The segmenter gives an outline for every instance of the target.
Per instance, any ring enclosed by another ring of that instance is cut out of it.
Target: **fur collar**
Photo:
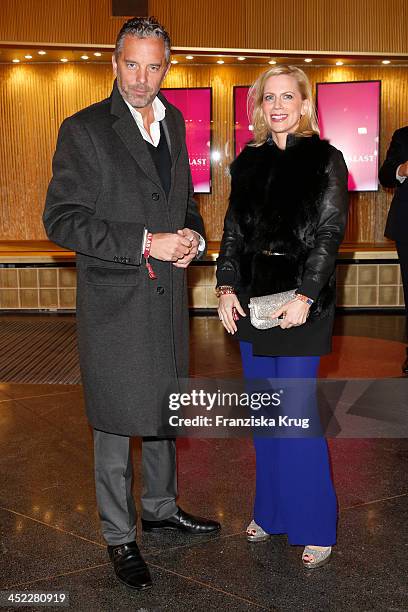
[[[330,144],[317,136],[307,137],[290,136],[285,150],[279,149],[273,141],[268,141],[259,147],[246,147],[231,166],[232,186],[230,206],[243,238],[243,250],[239,261],[243,286],[248,286],[250,295],[263,295],[291,289],[300,285],[305,260],[309,251],[314,245],[320,206],[328,184],[328,169],[332,148]],[[285,257],[265,255],[265,253],[283,253]]]
[[[272,140],[259,147],[247,146],[231,166],[231,173],[234,179],[234,188],[231,194],[231,203],[249,248],[256,250],[263,249],[284,252],[295,247],[310,246],[310,241],[308,236],[314,229],[320,202],[327,185],[327,169],[329,162],[331,147],[328,142],[313,136],[291,138],[285,150],[280,150]]]

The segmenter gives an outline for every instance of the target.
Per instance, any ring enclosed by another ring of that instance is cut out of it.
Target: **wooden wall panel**
[[[408,53],[408,12],[406,0],[358,0],[337,0],[328,2],[327,0],[287,0],[284,5],[266,0],[247,0],[247,48],[309,50],[318,51],[383,52]]]
[[[0,183],[1,187],[0,212],[0,239],[5,240],[43,239],[45,235],[42,225],[41,218],[47,186],[51,175],[51,162],[59,126],[64,118],[72,114],[81,108],[105,97],[109,93],[112,81],[110,65],[103,65],[96,68],[91,65],[86,66],[45,64],[43,65],[21,66],[0,65],[0,120],[2,127],[2,137],[0,149]]]
[[[67,38],[73,42],[87,42],[90,34],[90,0],[2,0],[0,14],[0,39],[6,41],[66,42]]]
[[[194,47],[201,46],[218,48],[222,47],[351,52],[408,53],[408,3],[403,0],[286,0],[284,4],[277,0],[150,0],[150,11],[163,22],[171,34],[174,46]],[[0,41],[11,41],[112,44],[124,19],[110,16],[111,0],[1,0],[0,21]]]
[[[248,25],[245,19],[247,0],[177,0],[170,2],[171,18],[171,28],[169,27],[173,46],[186,46],[220,48],[240,48],[247,47],[247,29]],[[159,2],[157,8],[157,14],[161,17],[161,5],[166,3]]]
[[[1,0],[0,21],[0,41],[9,41],[53,43],[80,43],[113,44],[117,33],[126,17],[111,17],[111,0]]]
[[[109,95],[112,83],[111,65],[73,64],[38,64],[34,65],[0,65],[0,120],[2,124],[2,137],[0,149],[0,240],[40,240],[45,237],[41,217],[46,190],[51,173],[51,164],[58,128],[63,119],[83,107]],[[172,67],[164,85],[168,87],[187,87],[212,86],[213,92],[212,149],[221,152],[221,160],[213,165],[211,194],[197,196],[205,220],[209,240],[220,240],[229,191],[228,167],[233,158],[233,85],[250,85],[263,69],[258,66],[226,65],[220,66],[204,65],[185,68],[179,65]],[[380,157],[382,161],[394,130],[408,122],[408,68],[387,66],[383,67],[306,67],[312,82],[382,79],[382,91]],[[392,193],[381,188],[378,192],[351,194],[352,206],[346,240],[353,243],[384,243],[383,228]]]
[[[127,18],[128,17],[111,17],[111,0],[87,0],[89,5],[90,21],[90,32],[88,35],[88,39],[83,42],[96,42],[104,44],[114,44],[118,33],[122,25]]]

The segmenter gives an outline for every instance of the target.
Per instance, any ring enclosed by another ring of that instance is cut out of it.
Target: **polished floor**
[[[334,477],[340,506],[338,542],[330,565],[309,573],[300,566],[301,548],[288,546],[284,535],[256,545],[246,542],[244,530],[251,517],[254,488],[254,456],[250,440],[179,439],[179,502],[186,510],[219,519],[223,525],[222,535],[198,539],[177,534],[142,535],[138,538],[154,579],[154,588],[142,594],[128,592],[114,578],[99,529],[93,485],[91,436],[83,411],[81,386],[73,384],[22,384],[3,381],[0,368],[0,511],[1,533],[0,560],[0,590],[69,593],[71,609],[93,611],[129,610],[146,611],[220,611],[283,610],[328,611],[408,610],[408,441],[404,439],[335,439],[330,441]],[[337,317],[334,344],[335,352],[322,360],[321,377],[398,377],[405,352],[403,316],[394,315],[350,315]],[[217,318],[192,318],[191,375],[205,377],[233,377],[241,375],[236,342],[221,331]],[[139,445],[134,441],[135,496],[138,500],[141,485],[138,471]],[[62,318],[43,317],[51,324]]]

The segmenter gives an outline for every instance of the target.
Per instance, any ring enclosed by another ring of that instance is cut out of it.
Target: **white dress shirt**
[[[399,170],[402,164],[399,166],[398,167],[396,173],[396,179],[401,183],[403,183],[407,177],[399,175]]]
[[[150,125],[150,133],[145,129],[142,114],[126,100],[124,100],[129,109],[144,140],[148,142],[155,147],[157,147],[160,141],[160,122],[165,118],[166,108],[159,98],[156,96],[153,101],[152,105],[154,120]],[[203,237],[198,232],[194,232],[199,238],[198,253],[204,252],[206,243]],[[148,230],[146,227],[142,247],[142,254],[144,251]]]
[[[135,121],[144,140],[157,147],[160,141],[160,126],[159,122],[165,118],[165,107],[161,100],[156,96],[152,103],[154,119],[150,126],[150,133],[145,129],[142,114],[126,100],[125,101]]]

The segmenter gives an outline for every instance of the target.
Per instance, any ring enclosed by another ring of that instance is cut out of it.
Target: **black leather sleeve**
[[[243,245],[243,238],[237,221],[235,217],[232,204],[235,200],[235,195],[238,189],[243,187],[238,187],[236,175],[234,169],[235,163],[233,163],[230,170],[231,174],[231,186],[230,203],[225,216],[223,234],[220,247],[219,256],[217,260],[217,269],[216,273],[217,281],[217,285],[230,285],[236,288],[239,284],[240,279],[239,268],[240,255]]]
[[[392,188],[398,186],[399,184],[396,178],[396,172],[399,165],[407,161],[403,148],[403,140],[401,130],[397,130],[393,135],[390,145],[387,152],[386,158],[379,172],[379,179],[382,186],[385,187]]]
[[[309,254],[305,263],[304,272],[301,285],[297,291],[315,300],[333,273],[339,247],[344,236],[347,221],[349,200],[347,183],[348,179],[348,171],[342,153],[333,147],[332,155],[328,167],[328,184],[320,208],[320,214],[315,237],[315,243]]]

